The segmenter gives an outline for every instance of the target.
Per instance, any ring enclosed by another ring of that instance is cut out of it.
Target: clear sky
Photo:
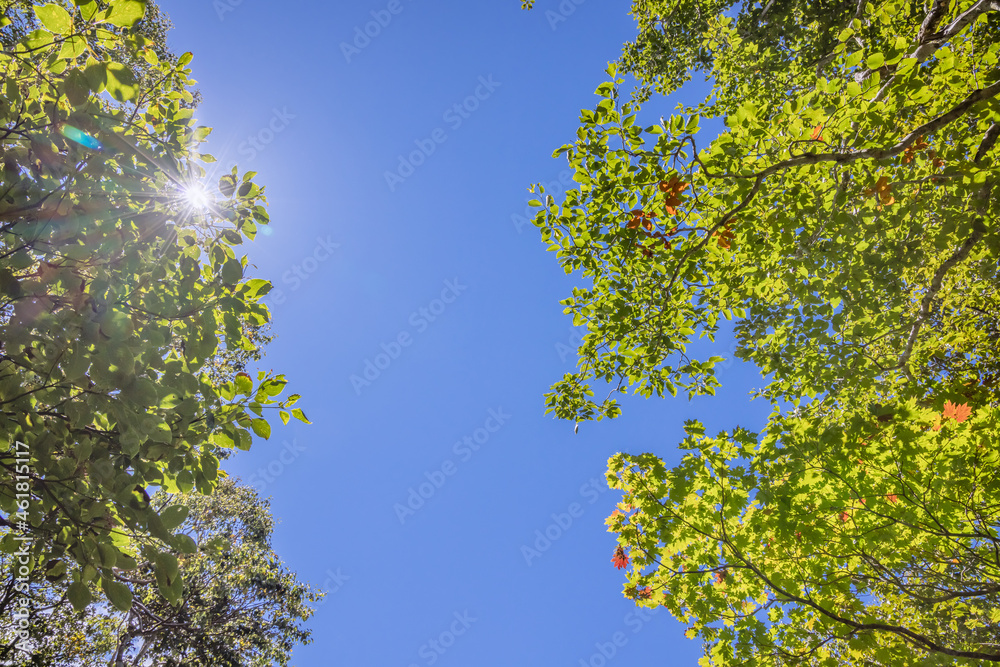
[[[247,247],[256,271],[276,284],[271,303],[277,335],[263,366],[286,374],[314,425],[293,423],[228,462],[230,471],[269,495],[279,521],[274,547],[302,579],[331,591],[311,622],[315,642],[294,654],[297,667],[450,665],[461,666],[695,665],[701,649],[665,611],[641,614],[622,594],[623,575],[610,562],[616,542],[603,523],[619,499],[602,481],[607,459],[616,452],[652,452],[675,462],[684,419],[699,418],[712,430],[761,427],[769,408],[748,402],[747,393],[761,382],[753,369],[736,364],[719,371],[725,388],[713,400],[625,398],[622,418],[580,428],[544,416],[543,395],[575,362],[573,330],[559,303],[573,286],[524,217],[529,183],[567,178],[565,161],[550,158],[553,150],[575,138],[579,109],[595,105],[594,90],[635,29],[623,2],[540,0],[530,13],[516,0],[370,0],[274,2],[247,0],[159,0],[176,24],[169,43],[175,52],[194,51],[193,70],[204,99],[196,117],[216,129],[209,147],[223,165],[258,171],[269,196],[273,232]],[[675,102],[649,105],[652,115],[669,114]],[[729,343],[720,341],[714,351],[729,357]]]

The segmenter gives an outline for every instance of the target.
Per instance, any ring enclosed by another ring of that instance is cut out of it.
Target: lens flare
[[[71,125],[63,124],[60,128],[60,133],[69,140],[90,149],[97,151],[103,150],[103,145],[94,137]]]
[[[192,211],[199,211],[197,212],[207,211],[211,206],[213,199],[203,184],[199,183],[191,183],[184,186],[183,191],[183,198]]]

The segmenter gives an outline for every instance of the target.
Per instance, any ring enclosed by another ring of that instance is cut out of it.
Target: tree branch
[[[936,272],[930,287],[922,300],[920,311],[912,326],[905,349],[896,368],[903,369],[908,378],[912,381],[912,375],[907,366],[920,330],[930,315],[934,300],[941,288],[945,274],[968,256],[974,246],[983,236],[986,230],[981,219],[977,218],[973,223],[973,232],[961,247],[947,260],[940,266]]]
[[[973,161],[978,164],[983,160],[988,152],[992,149],[1000,135],[1000,123],[994,122],[985,134]]]

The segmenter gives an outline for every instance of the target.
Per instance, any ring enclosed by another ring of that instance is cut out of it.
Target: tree
[[[33,653],[34,664],[72,667],[108,664],[139,667],[143,665],[185,666],[268,667],[274,664],[287,665],[293,645],[310,642],[310,633],[300,626],[312,613],[308,605],[321,597],[287,571],[269,544],[274,524],[267,503],[251,490],[229,479],[222,481],[212,495],[157,493],[150,501],[159,508],[184,507],[187,515],[177,532],[188,535],[201,546],[194,555],[176,551],[156,554],[159,560],[167,559],[181,582],[183,603],[174,606],[158,589],[159,564],[141,559],[120,572],[132,591],[134,604],[127,613],[105,605],[91,605],[79,612],[69,603],[66,581],[37,582],[32,591],[34,609],[44,611],[33,618],[32,636],[40,639]],[[0,639],[0,661],[13,656],[13,641]],[[88,589],[95,598],[100,592],[93,584]]]
[[[536,225],[566,271],[587,281],[562,303],[588,332],[580,348],[580,369],[555,385],[546,406],[558,417],[579,422],[621,415],[614,393],[713,395],[719,384],[714,368],[722,357],[695,358],[687,349],[700,337],[713,342],[723,320],[734,320],[738,357],[756,364],[767,383],[756,395],[773,403],[774,412],[759,435],[740,428],[709,439],[700,423],[688,423],[685,461],[670,471],[656,455],[618,455],[609,462],[609,483],[625,492],[623,514],[610,519],[632,568],[625,593],[642,605],[665,605],[707,644],[703,664],[986,664],[1000,661],[998,621],[1000,507],[996,495],[1000,313],[995,143],[1000,132],[1000,4],[990,1],[841,3],[748,2],[732,17],[732,3],[674,2],[635,1],[641,33],[596,92],[602,101],[582,114],[578,140],[559,149],[575,169],[577,187],[560,204],[542,193]],[[671,92],[698,69],[710,75],[714,89],[705,101],[643,128],[652,91]],[[705,146],[698,135],[701,117],[724,117],[727,129]],[[621,98],[619,71],[637,74],[641,89],[627,101]],[[610,391],[604,400],[593,399],[597,382]]]
[[[307,421],[294,396],[280,399],[287,383],[282,375],[240,373],[222,383],[209,372],[224,340],[227,353],[254,353],[257,347],[247,334],[271,318],[261,299],[272,287],[268,281],[247,276],[247,259],[236,255],[236,247],[268,222],[264,189],[235,168],[219,180],[219,195],[210,194],[201,182],[213,157],[197,151],[211,129],[194,126],[189,54],[161,60],[157,43],[140,28],[149,4],[135,0],[6,3],[1,22],[3,89],[0,106],[0,393],[0,520],[0,549],[28,569],[23,583],[12,572],[10,585],[18,589],[36,572],[67,584],[71,603],[83,610],[95,585],[114,609],[129,613],[134,599],[122,565],[146,561],[156,565],[158,590],[174,606],[182,604],[184,590],[169,554],[197,554],[196,542],[176,529],[183,523],[183,509],[152,503],[147,489],[153,487],[172,493],[213,493],[220,480],[219,462],[230,450],[250,448],[253,435],[266,439],[271,432],[264,410]]]

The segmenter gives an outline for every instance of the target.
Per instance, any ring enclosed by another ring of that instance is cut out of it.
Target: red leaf
[[[629,565],[629,559],[622,546],[618,546],[612,559],[612,564],[618,569],[623,569]]]

